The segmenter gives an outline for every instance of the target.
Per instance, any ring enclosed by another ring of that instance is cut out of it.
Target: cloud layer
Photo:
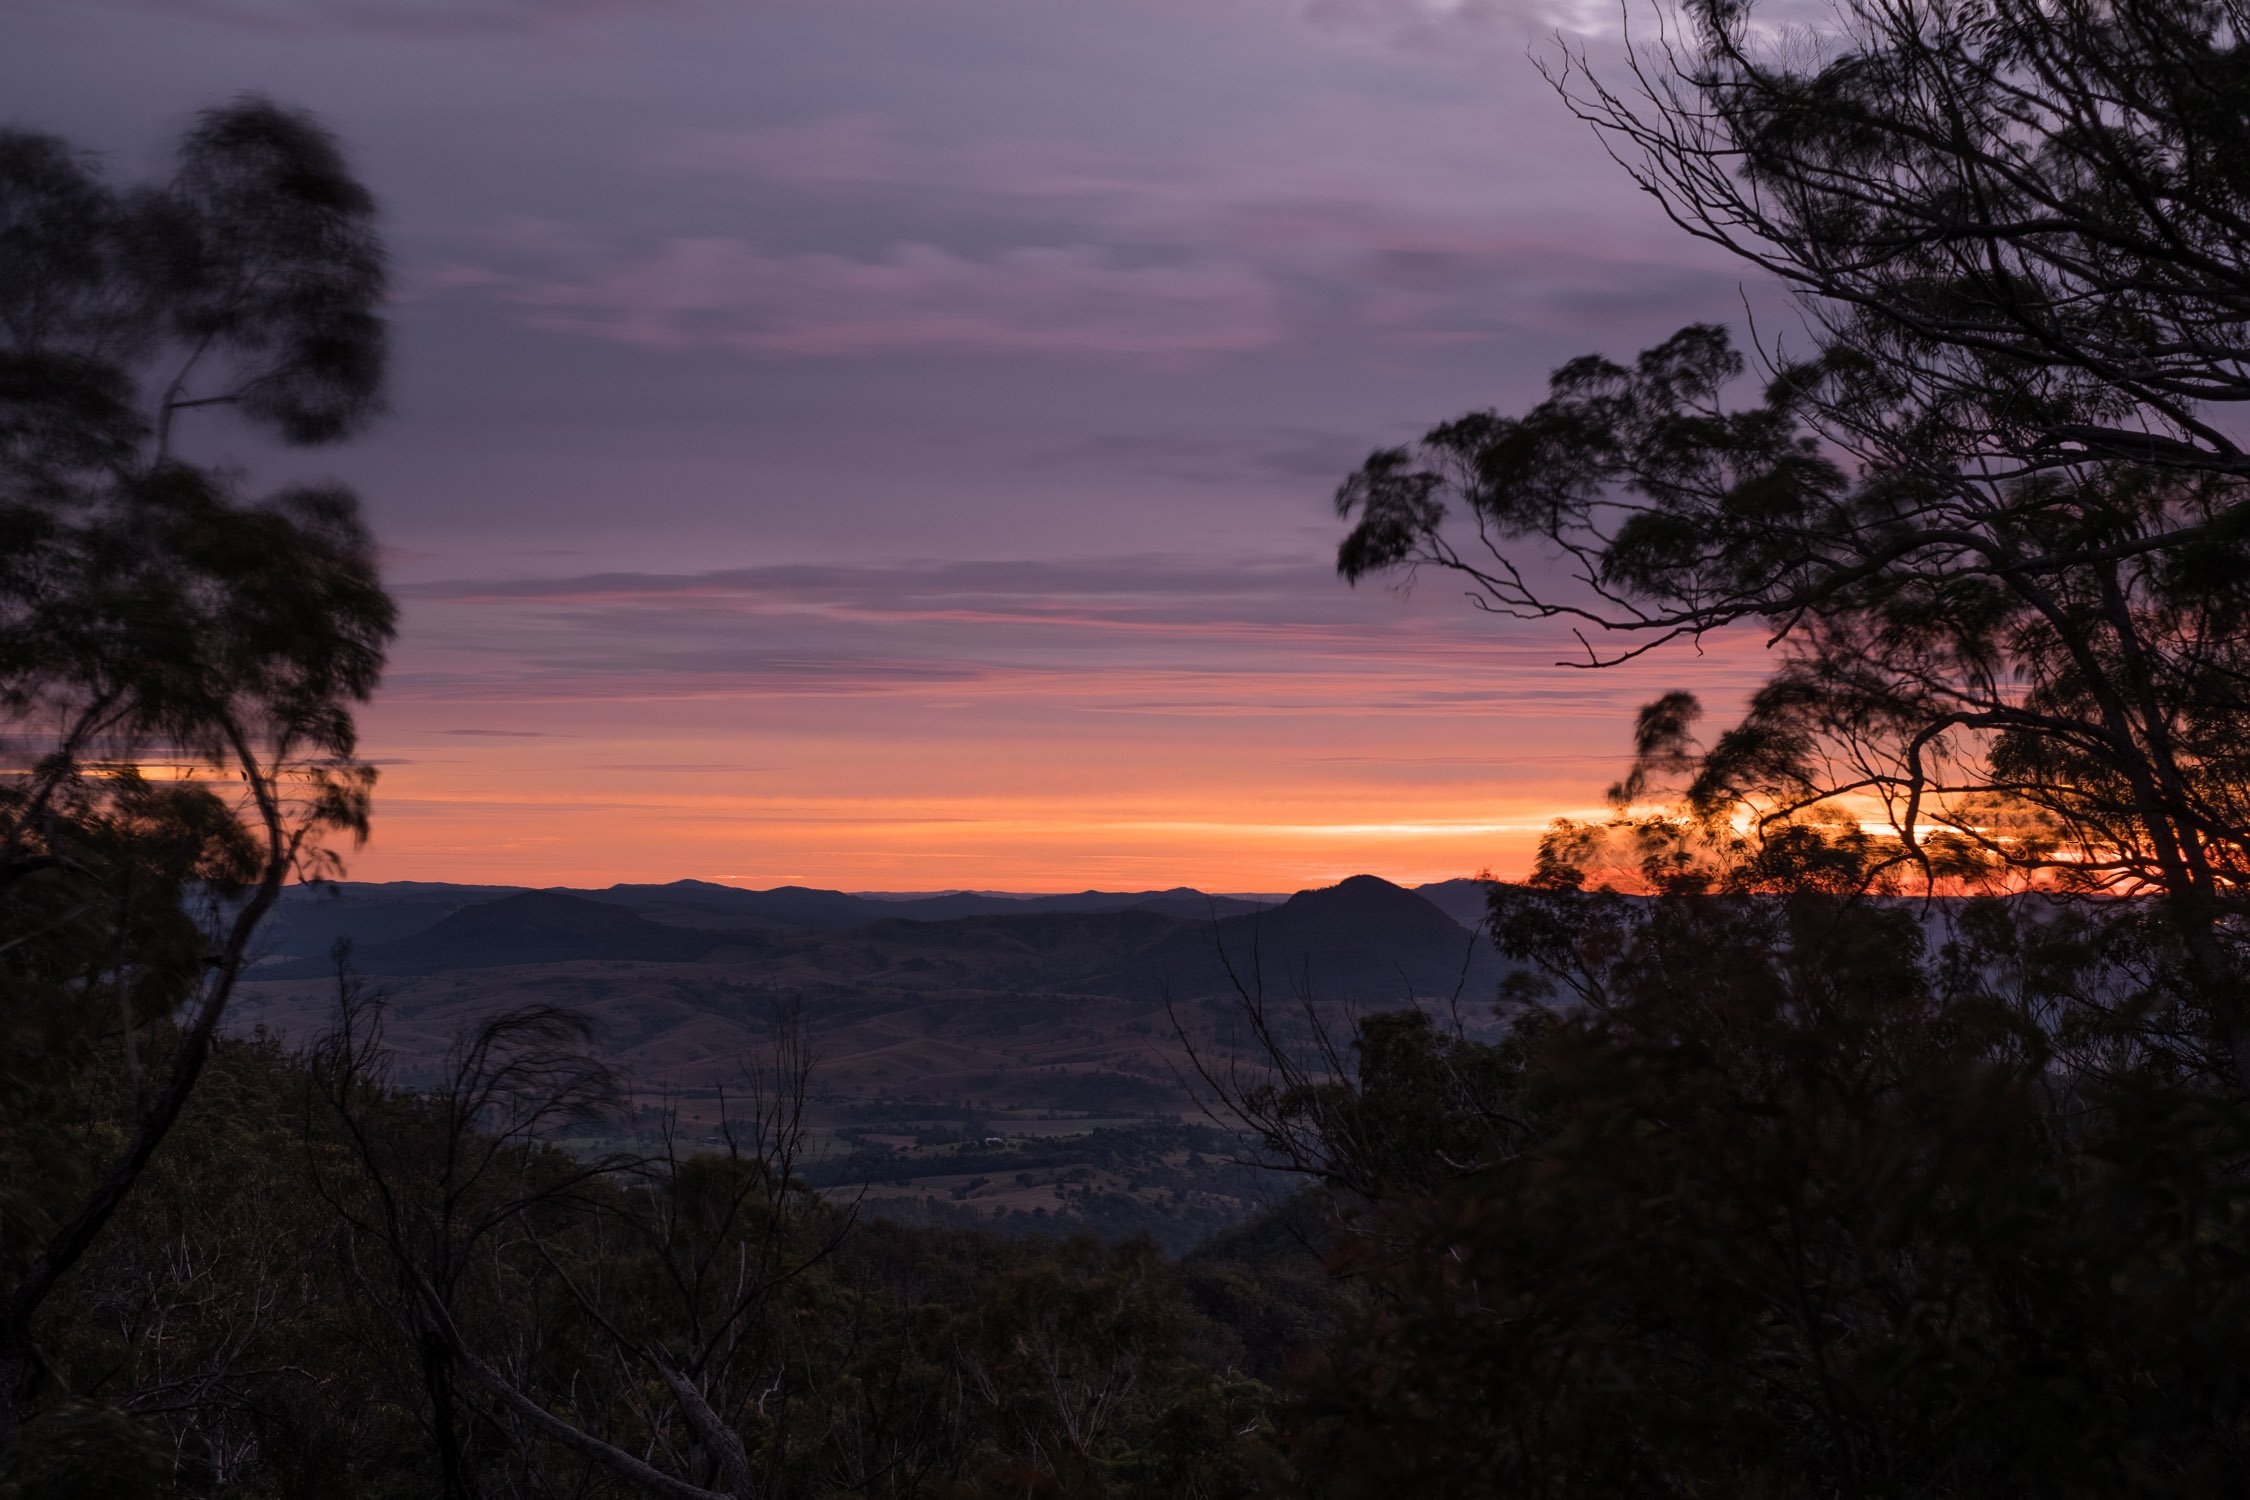
[[[1473,407],[1523,405],[1564,358],[1648,346],[1683,322],[1738,314],[1741,270],[1679,236],[1625,181],[1525,58],[1559,25],[1610,49],[1606,18],[1568,0],[660,0],[23,0],[0,9],[0,80],[13,116],[107,154],[123,178],[151,169],[191,111],[247,89],[311,105],[335,127],[382,198],[398,278],[396,418],[366,441],[312,455],[270,452],[215,420],[195,423],[183,451],[267,478],[337,476],[364,493],[406,608],[406,630],[364,739],[386,770],[365,876],[548,881],[710,875],[879,887],[1199,883],[1267,890],[1366,867],[1417,878],[1523,865],[1539,827],[1613,778],[1634,704],[1657,689],[1693,686],[1723,702],[1755,677],[1757,643],[1723,643],[1603,675],[1554,667],[1571,643],[1478,617],[1437,584],[1406,598],[1334,579],[1332,487],[1359,457]]]
[[[1278,342],[1283,334],[1275,290],[1247,269],[1191,260],[1135,264],[1101,245],[1015,246],[981,259],[910,241],[868,258],[822,253],[777,254],[745,240],[717,236],[667,239],[643,252],[606,248],[566,234],[536,229],[523,233],[525,270],[503,271],[458,264],[437,266],[423,280],[431,291],[469,290],[521,308],[532,327],[598,336],[658,350],[709,348],[836,357],[895,351],[1109,355],[1175,355],[1257,349]]]

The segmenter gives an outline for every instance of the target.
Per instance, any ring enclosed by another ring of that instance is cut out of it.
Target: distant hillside
[[[1165,890],[1122,893],[1090,890],[1071,894],[1021,896],[969,893],[882,902],[886,916],[927,921],[943,921],[972,916],[1009,916],[1042,913],[1101,913],[1144,909],[1192,919],[1230,916],[1263,909],[1264,903],[1221,895],[1211,895],[1185,886]]]
[[[1464,878],[1422,885],[1414,888],[1414,893],[1422,897],[1464,927],[1474,929],[1487,920],[1489,897],[1493,882]]]
[[[1319,1000],[1346,1000],[1376,1006],[1458,994],[1471,1003],[1490,999],[1502,969],[1489,944],[1422,895],[1376,877],[1362,875],[1333,886],[1299,893],[1278,907],[1173,934],[1114,977],[1129,988],[1156,986],[1184,996],[1228,993],[1236,979],[1276,1000],[1307,994]]]
[[[892,915],[890,904],[830,890],[792,886],[756,891],[700,880],[683,880],[659,885],[616,885],[605,889],[568,892],[588,900],[625,907],[653,921],[679,926],[729,930],[797,929],[815,931],[839,931],[864,926]]]
[[[454,911],[420,931],[395,940],[354,946],[351,962],[356,971],[373,976],[424,975],[454,970],[598,960],[679,962],[700,959],[727,939],[717,934],[664,925],[617,906],[553,892],[527,891]],[[274,978],[288,978],[324,967],[324,960],[302,960],[271,972]]]
[[[1261,910],[1261,903],[1179,887],[1163,891],[1078,893],[1030,896],[967,892],[904,899],[865,897],[842,892],[793,886],[757,891],[686,879],[665,885],[618,885],[601,891],[573,892],[591,899],[627,906],[654,920],[682,925],[728,928],[793,928],[816,931],[845,931],[892,919],[942,923],[974,916],[1015,916],[1044,913],[1149,910],[1202,919]]]
[[[1182,889],[1014,897],[972,892],[898,900],[801,887],[755,891],[695,880],[581,891],[413,884],[336,886],[290,892],[265,930],[260,978],[286,980],[326,974],[336,938],[352,940],[354,968],[370,976],[424,976],[460,970],[597,961],[684,963],[719,958],[741,978],[818,993],[875,987],[902,991],[1102,995],[1134,1000],[1229,997],[1237,978],[1277,999],[1301,994],[1374,1006],[1454,996],[1479,1004],[1491,996],[1502,966],[1486,940],[1471,933],[1484,916],[1486,886],[1474,880],[1440,882],[1411,891],[1370,875],[1267,904]]]
[[[359,952],[424,931],[454,912],[521,891],[521,887],[458,885],[428,882],[362,883],[338,882],[288,888],[257,931],[257,951],[269,960],[265,971],[279,973],[287,962],[325,964],[335,942],[346,939]]]
[[[1307,991],[1340,1024],[1340,1005],[1371,1012],[1459,997],[1459,1019],[1474,1032],[1498,1027],[1492,1006],[1503,965],[1487,943],[1417,892],[1362,876],[1252,912],[1214,918],[1139,905],[1112,910],[1004,910],[940,920],[893,915],[897,904],[873,902],[883,920],[820,929],[809,923],[855,916],[843,892],[747,892],[710,884],[622,887],[604,893],[510,892],[442,912],[419,931],[357,947],[353,966],[376,980],[389,1002],[387,1034],[407,1073],[434,1065],[465,1027],[496,1009],[536,1003],[567,1005],[590,1018],[604,1054],[649,1088],[674,1089],[705,1115],[769,1043],[774,1015],[793,1009],[809,1028],[826,1109],[854,1100],[1027,1110],[1201,1118],[1194,1096],[1195,1058],[1229,1058],[1244,1044],[1241,1007],[1226,967],[1290,1011]],[[231,1024],[305,1038],[328,1024],[336,998],[322,943],[304,957],[262,965],[231,1010]],[[429,910],[461,893],[345,888],[322,920],[368,908]],[[808,925],[764,925],[786,910]]]
[[[695,879],[659,884],[620,884],[597,890],[551,888],[550,894],[622,909],[663,926],[732,933],[846,932],[889,921],[944,922],[979,916],[1152,911],[1199,922],[1262,910],[1267,903],[1184,888],[1137,892],[1087,892],[1019,897],[978,891],[904,899],[880,899],[831,890],[792,886],[759,891]],[[453,885],[423,882],[341,883],[291,888],[259,931],[269,976],[293,972],[307,962],[324,962],[337,939],[349,940],[359,952],[405,940],[459,911],[523,892],[521,887]]]
[[[781,974],[808,980],[852,975],[859,982],[923,991],[962,989],[1029,995],[1110,993],[1101,976],[1139,966],[1150,949],[1194,924],[1158,911],[1130,909],[1104,912],[1057,911],[967,916],[949,921],[904,920],[885,922],[789,948]]]

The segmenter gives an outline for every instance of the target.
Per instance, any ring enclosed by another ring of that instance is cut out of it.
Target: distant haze
[[[1021,1104],[1195,1114],[1193,1047],[1213,1059],[1243,1045],[1243,997],[1255,994],[1296,1015],[1309,1002],[1335,1023],[1356,1010],[1419,1003],[1441,1006],[1460,1024],[1489,1028],[1504,963],[1481,933],[1489,892],[1470,881],[1403,889],[1364,875],[1264,906],[1194,891],[1090,892],[1045,899],[966,894],[900,903],[798,887],[751,893],[692,881],[571,891],[348,883],[289,893],[271,916],[234,1025],[300,1037],[331,1022],[339,939],[349,943],[347,964],[385,996],[387,1037],[410,1070],[440,1058],[466,1019],[530,999],[583,1010],[606,1054],[646,1084],[710,1087],[729,1083],[758,1048],[776,1005],[800,1007],[821,1062],[823,1096],[1013,1099]]]
[[[1741,271],[1675,232],[1554,100],[1524,53],[1600,6],[1419,0],[764,0],[568,0],[17,0],[0,8],[0,92],[8,117],[101,151],[120,178],[148,174],[193,109],[253,89],[313,108],[337,129],[386,205],[398,279],[396,413],[369,439],[338,450],[275,456],[215,418],[184,434],[189,457],[241,459],[254,475],[336,474],[364,493],[407,613],[393,671],[363,736],[383,772],[374,842],[351,863],[354,878],[586,885],[692,876],[749,887],[1294,890],[1369,869],[1410,885],[1489,869],[1518,874],[1549,817],[1591,807],[1618,769],[1636,702],[1683,684],[1724,701],[1756,672],[1757,641],[1708,643],[1609,676],[1556,668],[1569,636],[1478,617],[1442,586],[1410,599],[1334,578],[1332,487],[1362,455],[1477,405],[1522,406],[1560,360],[1591,349],[1626,355],[1691,319],[1739,319]]]

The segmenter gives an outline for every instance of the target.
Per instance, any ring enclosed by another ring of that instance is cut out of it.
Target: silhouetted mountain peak
[[[1371,922],[1426,926],[1432,918],[1454,925],[1453,920],[1420,895],[1379,877],[1363,874],[1350,877],[1334,885],[1300,892],[1282,905],[1276,915],[1299,919],[1340,920],[1355,925]]]
[[[1393,895],[1404,896],[1412,894],[1402,887],[1381,877],[1363,873],[1348,877],[1332,886],[1316,888],[1299,894],[1305,896],[1318,896],[1324,894],[1347,895],[1355,899],[1374,899]]]
[[[1300,892],[1279,905],[1179,931],[1155,945],[1119,978],[1121,983],[1154,982],[1170,994],[1227,994],[1239,983],[1275,994],[1305,993],[1324,998],[1393,1005],[1417,997],[1489,993],[1500,972],[1496,956],[1449,915],[1418,894],[1378,877],[1359,875],[1327,887]]]

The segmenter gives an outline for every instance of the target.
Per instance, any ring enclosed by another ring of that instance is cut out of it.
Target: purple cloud
[[[1270,717],[1509,706],[1510,714],[1581,714],[1627,706],[1674,677],[1692,655],[1684,650],[1624,672],[1577,672],[1555,665],[1575,653],[1566,637],[1502,632],[1440,590],[1429,600],[1341,587],[1325,565],[1270,559],[1136,559],[756,567],[691,573],[627,573],[427,583],[406,588],[424,641],[456,632],[492,651],[492,666],[407,662],[392,688],[422,698],[640,699],[721,695],[1029,695],[1056,708],[1165,717]],[[1720,643],[1695,672],[1743,691],[1763,667],[1763,647],[1753,634]]]
[[[351,34],[439,39],[518,34],[530,29],[581,21],[691,9],[707,0],[91,0],[94,5],[116,11],[150,13],[258,32],[317,34]]]
[[[534,264],[520,272],[447,264],[425,274],[418,289],[425,296],[467,289],[514,305],[535,326],[665,350],[713,348],[836,356],[903,350],[1168,356],[1249,350],[1275,343],[1284,333],[1275,290],[1250,270],[1208,261],[1137,262],[1092,245],[1020,246],[977,259],[928,244],[902,243],[883,255],[863,258],[828,252],[777,254],[746,240],[723,237],[671,238],[640,254],[599,246],[548,225],[516,236]]]
[[[275,478],[333,474],[361,490],[406,604],[405,627],[364,739],[401,768],[386,781],[377,842],[386,873],[589,879],[772,867],[866,885],[934,885],[931,845],[893,830],[950,816],[996,848],[1045,839],[1054,879],[1085,884],[1087,840],[1179,879],[1177,818],[1244,827],[1539,819],[1605,782],[1649,691],[1691,685],[1722,702],[1757,677],[1756,639],[1597,674],[1556,669],[1568,638],[1477,616],[1442,586],[1405,598],[1336,581],[1329,493],[1362,455],[1472,407],[1536,400],[1548,368],[1591,348],[1627,355],[1691,319],[1734,317],[1739,268],[1681,238],[1600,153],[1523,56],[1570,15],[1572,0],[852,0],[0,0],[0,78],[16,115],[143,173],[192,110],[245,88],[278,91],[330,119],[384,201],[399,274],[397,419],[349,448],[304,455],[261,452],[218,421],[195,427],[193,454]],[[1449,873],[1504,857],[1465,834],[1441,856]],[[874,809],[856,856],[829,832],[856,809]]]

